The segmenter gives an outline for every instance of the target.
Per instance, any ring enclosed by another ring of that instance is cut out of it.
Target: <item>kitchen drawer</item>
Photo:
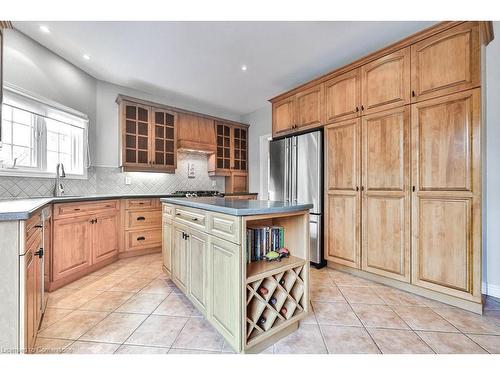
[[[153,198],[147,198],[143,199],[129,199],[125,200],[125,209],[129,210],[134,209],[154,208],[159,206],[159,199]]]
[[[126,229],[131,229],[149,227],[160,227],[162,218],[160,209],[150,209],[148,210],[140,210],[126,211],[125,216],[125,223]]]
[[[174,212],[175,208],[172,206],[164,203],[162,211],[163,211],[163,216],[166,217],[173,218],[174,214]]]
[[[130,251],[150,248],[161,247],[162,243],[162,232],[161,227],[154,229],[147,229],[127,231],[125,237],[125,243],[126,251]]]
[[[83,215],[91,215],[95,213],[99,213],[105,211],[111,211],[119,209],[119,200],[104,200],[102,201],[81,202],[69,203],[59,203],[54,205],[53,216],[54,214],[54,219],[66,218],[75,217]]]
[[[241,241],[240,217],[231,216],[219,213],[215,213],[209,212],[207,220],[207,229],[208,233],[214,236],[239,244]]]
[[[179,222],[204,231],[206,230],[206,217],[205,212],[195,209],[191,209],[183,207],[181,208],[176,207],[174,211],[175,215],[174,214],[175,221]]]

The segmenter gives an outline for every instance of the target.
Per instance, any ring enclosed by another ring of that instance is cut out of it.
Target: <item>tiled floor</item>
[[[231,353],[230,349],[221,337],[162,272],[160,253],[121,260],[50,294],[46,312],[36,344],[40,353],[142,353],[171,354],[194,353]],[[267,349],[262,353],[500,353],[500,302],[489,298],[485,306],[485,314],[481,316],[340,272],[328,269],[316,270],[311,271],[311,313],[301,324],[298,330]]]

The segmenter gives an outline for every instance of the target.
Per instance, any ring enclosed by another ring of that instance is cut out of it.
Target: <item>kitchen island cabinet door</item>
[[[195,304],[201,312],[206,312],[207,306],[208,274],[208,235],[196,230],[190,229],[189,238],[189,254],[188,258],[189,264],[189,295],[194,304]]]
[[[91,218],[87,216],[81,217],[57,220],[54,221],[53,236],[52,263],[53,265],[52,270],[53,274],[52,280],[55,281],[77,272],[91,266],[92,233],[91,224]]]
[[[209,246],[209,308],[208,318],[211,323],[218,327],[219,331],[233,348],[239,353],[241,344],[240,319],[243,318],[239,315],[241,310],[240,290],[241,280],[238,278],[241,273],[241,250],[240,246],[210,235]]]
[[[163,220],[162,239],[162,251],[163,267],[168,273],[172,273],[172,257],[173,235],[173,226],[171,220]]]
[[[178,287],[186,294],[188,293],[188,269],[189,263],[188,242],[186,238],[188,231],[187,227],[183,226],[175,225],[173,227],[173,237],[172,260],[172,278]]]

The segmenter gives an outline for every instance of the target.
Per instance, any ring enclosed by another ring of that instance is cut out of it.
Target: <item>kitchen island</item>
[[[307,316],[309,308],[309,210],[313,205],[271,201],[245,200],[227,200],[219,198],[162,198],[163,222],[163,268],[175,284],[220,333],[237,353],[251,353],[260,351],[297,329],[300,320]],[[286,247],[291,254],[278,261],[262,260],[263,248],[276,249]],[[259,238],[264,235],[265,241],[256,241],[253,231],[260,231]],[[257,249],[258,253],[247,249]]]

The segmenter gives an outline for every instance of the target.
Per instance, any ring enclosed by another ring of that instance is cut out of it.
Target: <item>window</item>
[[[68,110],[63,110],[57,105],[45,103],[26,95],[12,91],[6,91],[4,102],[2,106],[2,116],[0,160],[0,175],[15,175],[46,176],[55,174],[57,163],[63,163],[67,175],[86,177],[86,172],[88,165],[87,117],[76,116]]]

